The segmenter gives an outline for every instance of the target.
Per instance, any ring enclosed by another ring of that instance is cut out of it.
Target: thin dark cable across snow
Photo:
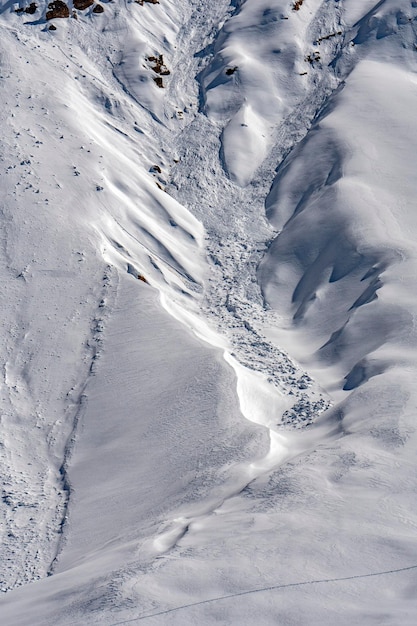
[[[188,604],[176,607],[155,613],[142,616],[123,621],[113,623],[109,626],[118,626],[168,614],[176,611],[201,605],[251,594],[288,588],[317,584],[329,583],[360,579],[398,573],[417,569],[417,564],[411,566],[372,573],[362,574],[330,579],[323,579],[299,582],[277,585],[244,591],[217,597]]]

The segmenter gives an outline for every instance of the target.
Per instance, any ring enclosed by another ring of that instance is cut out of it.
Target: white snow
[[[1,229],[2,372],[0,432],[0,589],[0,622],[12,626],[148,623],[163,624],[415,624],[417,567],[416,431],[416,317],[417,77],[417,3],[409,0],[306,0],[296,3],[290,0],[162,0],[158,3],[104,2],[104,12],[76,11],[77,18],[44,21],[48,4],[41,0],[35,13],[15,12],[18,5],[0,1]]]

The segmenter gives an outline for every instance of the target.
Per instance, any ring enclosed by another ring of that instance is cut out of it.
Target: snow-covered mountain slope
[[[417,51],[417,4],[409,0],[245,0],[170,0],[90,4],[75,0],[66,5],[0,3],[2,289],[1,504],[1,621],[9,625],[160,623],[201,624],[414,624],[417,567],[416,435],[415,247]],[[59,10],[70,17],[48,19],[50,10]]]

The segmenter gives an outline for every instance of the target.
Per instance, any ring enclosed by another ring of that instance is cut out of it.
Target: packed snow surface
[[[417,464],[416,460],[417,292],[417,1],[405,0],[163,0],[87,2],[16,3],[0,0],[1,355],[0,474],[2,493],[0,509],[0,621],[8,626],[152,624],[355,624],[414,625],[417,620]],[[57,9],[70,17],[49,17]]]

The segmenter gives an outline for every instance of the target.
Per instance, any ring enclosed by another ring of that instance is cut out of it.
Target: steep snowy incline
[[[32,349],[23,344],[10,346],[9,354],[22,352],[22,357],[7,368],[6,387],[13,389],[24,383],[32,352],[38,354],[36,372],[50,371],[50,357],[44,354],[45,336],[52,333],[51,355],[59,354],[65,343],[62,333],[66,319],[79,318],[80,329],[69,328],[68,342],[77,336],[83,356],[84,374],[65,365],[63,391],[56,391],[61,404],[51,409],[52,398],[43,393],[40,382],[34,378],[32,397],[27,389],[26,408],[29,417],[39,411],[45,420],[36,457],[40,476],[50,473],[55,483],[42,510],[56,521],[44,523],[60,530],[68,498],[65,474],[67,447],[71,440],[85,386],[104,329],[103,314],[107,314],[105,292],[114,278],[97,253],[102,252],[107,263],[136,278],[141,277],[160,289],[171,312],[208,337],[207,324],[189,316],[198,313],[195,298],[202,290],[203,268],[199,250],[204,232],[196,219],[162,190],[183,146],[200,122],[204,130],[202,115],[197,113],[198,91],[186,74],[193,78],[198,51],[206,36],[212,41],[231,12],[228,4],[208,9],[208,4],[167,4],[162,7],[107,7],[102,16],[79,12],[77,20],[57,20],[57,31],[50,31],[42,20],[45,10],[42,4],[37,11],[37,21],[4,5],[3,30],[4,113],[13,108],[12,118],[6,123],[10,129],[10,153],[5,160],[12,201],[5,201],[5,216],[13,215],[14,227],[24,248],[25,259],[7,259],[4,266],[16,268],[16,276],[25,275],[37,250],[42,250],[44,261],[39,273],[31,273],[33,307],[22,306],[27,316],[18,322],[19,334],[40,325],[39,340]],[[255,298],[256,314],[262,318],[262,303],[255,285],[241,303],[236,297],[244,283],[253,280],[257,257],[270,233],[262,217],[250,231],[240,232],[240,220],[251,226],[243,214],[233,217],[236,227],[226,235],[235,250],[225,265],[227,274],[215,278],[218,285],[229,284],[227,298],[208,292],[212,304],[206,312],[219,336],[210,335],[210,341],[231,348],[239,361],[269,378],[271,399],[279,389],[277,400],[261,421],[274,428],[284,410],[295,404],[296,410],[288,413],[288,421],[308,422],[329,404],[309,377],[251,326],[253,308],[250,303]],[[28,564],[28,577],[12,573],[22,570],[17,559],[10,558],[7,587],[47,572],[55,549],[47,541],[49,553],[37,567]],[[57,218],[61,234],[74,255],[76,267],[86,267],[91,280],[79,276],[69,289],[70,261],[55,234]],[[4,502],[15,514],[18,507],[8,493],[21,503],[32,479],[30,472],[17,489],[18,477],[12,478]],[[5,545],[23,544],[26,523],[6,536]],[[59,290],[51,305],[58,313],[51,321],[40,294]],[[35,193],[41,237],[35,238],[35,219],[25,195]],[[235,189],[221,173],[217,192],[222,196],[226,184],[232,207],[236,204]],[[89,304],[86,308],[72,313],[60,293]],[[24,463],[35,462],[24,443],[18,447]],[[25,285],[22,297],[16,295],[8,310],[21,306],[28,290]],[[27,82],[25,72],[35,66],[38,80]],[[56,93],[46,92],[51,81],[62,86]],[[209,218],[216,221],[224,206],[219,205]],[[212,240],[225,239],[226,234],[221,228]],[[47,478],[40,478],[37,493],[43,490]],[[253,234],[260,246],[253,256]],[[61,428],[62,414],[68,415],[66,426]],[[5,474],[14,463],[10,460],[5,463]],[[73,368],[82,355],[75,353]],[[208,144],[205,159],[212,159]],[[33,515],[33,528],[41,522]],[[21,137],[23,127],[30,143]],[[13,237],[6,229],[9,247]],[[56,460],[49,471],[50,456]],[[73,402],[66,406],[67,398],[74,396]],[[25,176],[29,181],[20,192]],[[49,372],[45,384],[52,384]],[[12,454],[13,443],[5,448]],[[157,84],[160,76],[165,89]],[[194,126],[186,117],[195,118]],[[14,411],[21,411],[15,401]],[[10,430],[15,428],[12,416]]]
[[[291,1],[281,0],[164,0],[102,4],[103,12],[74,8],[76,18],[45,21],[45,2],[32,15],[3,2],[0,13],[1,114],[5,146],[2,165],[2,267],[4,359],[1,436],[3,587],[0,616],[9,626],[40,624],[202,623],[414,624],[416,568],[415,359],[415,215],[416,2],[395,0]]]
[[[62,100],[54,103],[47,92],[47,82],[40,81],[36,90],[24,79],[32,58],[29,45],[16,43],[16,35],[2,28],[2,127],[3,131],[1,212],[2,216],[2,355],[3,361],[1,438],[2,524],[2,588],[13,587],[46,575],[55,552],[60,527],[65,510],[66,496],[61,474],[66,447],[78,415],[83,388],[96,348],[94,327],[99,303],[105,293],[106,267],[96,257],[86,236],[84,202],[74,189],[72,166],[67,154],[80,152],[78,129],[76,135]],[[60,81],[62,72],[50,69],[48,80]],[[66,139],[61,138],[64,125]]]
[[[66,516],[69,493],[67,462],[86,399],[86,383],[94,373],[105,330],[105,321],[114,306],[116,271],[127,273],[135,284],[145,286],[138,276],[190,303],[201,288],[203,262],[200,253],[203,231],[198,221],[159,188],[157,157],[164,149],[152,134],[153,116],[124,92],[114,74],[114,63],[107,62],[106,56],[123,48],[117,39],[126,35],[129,15],[117,22],[118,8],[112,8],[116,31],[103,42],[93,14],[78,20],[57,20],[57,32],[47,30],[42,20],[32,21],[5,3],[1,12],[2,154],[2,321],[3,369],[1,474],[2,482],[2,588],[6,590],[47,575],[57,551]],[[159,91],[148,68],[148,90]],[[112,20],[105,17],[100,26],[111,30]]]
[[[402,363],[408,369],[415,348],[413,322],[415,304],[412,295],[416,252],[414,243],[416,224],[414,207],[417,188],[415,173],[417,163],[414,147],[417,136],[412,112],[417,104],[414,9],[404,12],[392,3],[379,3],[378,7],[362,18],[349,32],[350,43],[336,61],[335,70],[347,78],[316,120],[306,137],[282,163],[266,202],[267,215],[279,232],[263,261],[259,273],[267,301],[280,312],[282,321],[280,341],[293,347],[305,361],[317,363],[328,389],[349,391],[367,382],[370,378]]]

